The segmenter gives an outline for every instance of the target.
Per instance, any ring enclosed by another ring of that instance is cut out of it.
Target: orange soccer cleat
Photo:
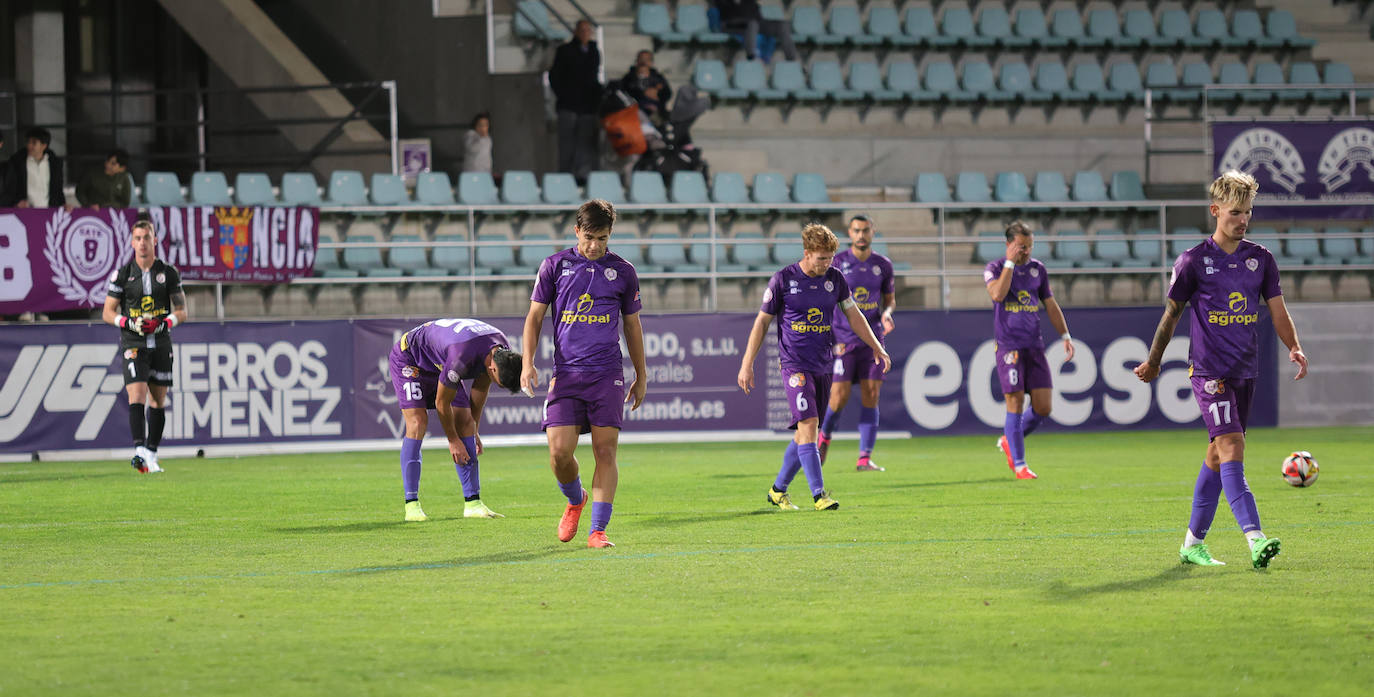
[[[583,488],[581,503],[576,505],[568,504],[558,524],[558,537],[561,542],[568,542],[576,535],[578,528],[581,514],[589,498],[587,491]]]
[[[587,547],[592,548],[602,548],[613,547],[616,545],[608,540],[604,531],[594,531],[589,534]]]
[[[1005,435],[999,437],[996,445],[997,449],[1005,455],[1008,466],[1014,471],[1016,469],[1014,460],[1012,455]]]

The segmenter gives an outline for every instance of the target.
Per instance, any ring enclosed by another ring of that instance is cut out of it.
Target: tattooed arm
[[[1158,375],[1164,352],[1173,335],[1175,329],[1184,308],[1184,303],[1171,299],[1167,299],[1165,311],[1155,332],[1149,356],[1146,362],[1139,365],[1134,369],[1135,374],[1144,382],[1150,382]]]

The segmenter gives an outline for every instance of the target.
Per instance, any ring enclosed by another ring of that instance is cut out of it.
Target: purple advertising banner
[[[1314,123],[1284,122],[1244,123],[1212,123],[1214,175],[1234,169],[1253,174],[1261,185],[1254,212],[1256,218],[1275,218],[1279,217],[1365,219],[1370,218],[1371,206],[1339,205],[1298,207],[1280,205],[1292,201],[1325,201],[1335,204],[1374,197],[1374,120]]]
[[[16,315],[24,313],[96,308],[104,304],[108,275],[131,259],[130,230],[139,213],[134,209],[48,209],[0,209],[0,314]],[[314,208],[193,206],[189,207],[152,207],[146,210],[157,232],[158,256],[179,269],[182,279],[247,283],[281,282],[312,274],[319,215]]]
[[[165,444],[195,446],[400,438],[402,422],[386,367],[386,355],[399,336],[419,321],[362,320],[286,322],[191,322],[175,330],[174,384],[169,395]],[[13,325],[0,332],[0,453],[126,447],[130,443],[116,329],[100,324]],[[639,410],[626,415],[625,432],[720,433],[787,429],[788,410],[778,371],[775,331],[771,331],[755,368],[759,389],[746,396],[734,384],[753,314],[643,316],[649,394]],[[1048,336],[1048,359],[1055,379],[1050,429],[1103,430],[1200,426],[1199,412],[1188,381],[1186,320],[1170,345],[1158,380],[1141,384],[1130,370],[1148,355],[1148,343],[1159,320],[1160,308],[1068,309],[1074,335],[1076,360],[1065,365],[1062,342]],[[899,311],[896,330],[885,341],[895,363],[880,398],[881,429],[915,434],[1000,432],[1004,411],[994,371],[991,311]],[[543,401],[494,387],[482,418],[482,434],[538,434]],[[1277,425],[1277,354],[1271,326],[1265,314],[1260,324],[1261,370],[1250,425]],[[546,325],[535,359],[545,386],[552,370],[552,336]],[[518,348],[522,318],[490,319]],[[840,428],[852,429],[858,409],[848,408]]]

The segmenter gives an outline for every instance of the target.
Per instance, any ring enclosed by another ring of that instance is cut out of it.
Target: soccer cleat
[[[1202,566],[1218,566],[1225,565],[1225,562],[1217,560],[1212,557],[1206,544],[1201,542],[1191,546],[1182,546],[1179,551],[1180,560],[1182,564],[1190,564]]]
[[[1264,538],[1256,541],[1251,547],[1252,565],[1255,569],[1267,568],[1273,558],[1279,554],[1280,550],[1280,542],[1278,538]]]
[[[463,516],[466,518],[504,518],[505,516],[491,510],[480,500],[466,501]]]
[[[863,457],[858,460],[856,464],[856,470],[861,472],[866,471],[876,471],[880,472],[885,471],[885,468],[877,465],[868,457]]]
[[[828,452],[828,448],[831,441],[830,437],[823,433],[818,433],[817,448],[821,463],[824,464]]]
[[[409,501],[405,503],[405,522],[423,522],[429,519],[422,509],[418,500],[413,501]]]
[[[767,495],[767,501],[781,510],[799,510],[798,506],[791,502],[789,494],[783,491],[779,491],[771,486]]]
[[[148,470],[146,460],[141,456],[136,454],[131,458],[130,463],[131,467],[140,473],[146,473]]]
[[[614,543],[608,540],[604,531],[594,531],[589,534],[587,547],[592,548],[600,548],[615,547]]]
[[[1009,468],[1015,471],[1016,468],[1015,463],[1005,436],[1006,435],[1000,436],[995,447],[1004,454]]]
[[[146,465],[147,465],[147,473],[160,473],[164,471],[159,465],[158,456],[156,451],[152,451],[145,448],[144,451]]]
[[[579,524],[581,514],[589,498],[586,490],[582,488],[582,502],[576,505],[568,504],[559,522],[557,531],[558,539],[562,542],[568,542],[576,535]]]
[[[839,508],[839,502],[833,499],[828,491],[822,491],[822,493],[814,497],[814,505],[817,510],[835,510]]]
[[[1029,480],[1037,479],[1039,477],[1027,466],[1022,464],[1022,466],[1012,468],[1015,474],[1015,478]]]

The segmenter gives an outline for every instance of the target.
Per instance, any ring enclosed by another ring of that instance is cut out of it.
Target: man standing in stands
[[[105,207],[128,208],[131,202],[131,180],[128,174],[128,165],[129,155],[124,149],[116,149],[110,152],[101,170],[91,170],[77,187],[76,196],[81,205],[97,209]]]
[[[155,233],[151,221],[139,220],[132,228],[131,242],[134,252],[133,260],[111,273],[102,317],[104,322],[121,328],[121,346],[124,365],[122,372],[129,403],[129,420],[135,452],[129,464],[140,473],[161,472],[157,453],[164,428],[166,394],[173,381],[173,354],[170,331],[187,319],[186,301],[177,269],[157,258]]]
[[[783,21],[763,19],[757,0],[716,0],[722,26],[727,32],[743,34],[743,44],[748,60],[756,60],[758,35],[762,33],[776,39],[786,59],[790,61],[797,61],[798,55],[790,31],[789,25]]]
[[[852,384],[857,380],[860,386],[859,451],[856,467],[857,471],[884,471],[871,460],[878,428],[878,399],[885,373],[874,360],[875,356],[843,314],[834,317],[835,361],[829,404],[820,428],[818,449],[822,464],[826,457],[832,433],[849,398]],[[833,264],[845,277],[855,303],[879,342],[896,327],[892,317],[895,307],[894,268],[890,259],[872,250],[874,231],[871,218],[861,214],[851,218],[848,230],[851,248],[834,256]]]
[[[0,195],[0,207],[39,208],[65,206],[65,196],[63,190],[63,159],[49,150],[52,135],[44,128],[32,128],[26,134],[26,148],[24,152],[16,152],[9,160],[5,192]]]
[[[599,49],[591,39],[593,32],[592,24],[584,19],[577,22],[572,40],[558,47],[548,75],[549,84],[556,97],[559,158],[558,171],[573,173],[579,184],[584,184],[588,174],[596,165],[599,121],[598,114],[602,92],[599,75],[601,60]]]

